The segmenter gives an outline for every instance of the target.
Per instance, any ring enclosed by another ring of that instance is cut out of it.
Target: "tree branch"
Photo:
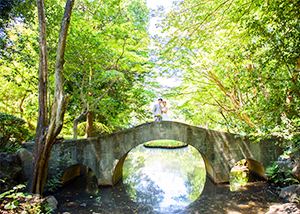
[[[34,84],[29,80],[18,70],[17,66],[16,66],[14,61],[12,61],[14,66],[15,71],[24,79],[36,90],[38,90],[38,88],[36,88]]]
[[[102,94],[102,96],[97,99],[90,108],[89,111],[95,110],[94,109],[95,105],[101,100],[105,97],[105,96],[110,90],[112,86],[115,81],[112,81],[108,88],[105,92],[106,93]]]

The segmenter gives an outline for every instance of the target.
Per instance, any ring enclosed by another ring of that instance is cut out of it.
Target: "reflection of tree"
[[[152,179],[143,172],[143,168],[151,166],[157,166],[163,171],[158,173],[173,174],[185,181],[184,185],[188,194],[183,194],[172,197],[175,201],[181,202],[190,203],[197,199],[204,187],[206,176],[204,165],[204,162],[199,152],[194,148],[189,146],[181,149],[151,149],[140,146],[132,150],[125,159],[123,167],[123,180],[126,191],[131,198],[140,203],[150,204],[154,207],[164,200],[164,192]],[[169,176],[164,179],[171,179]]]
[[[186,189],[187,187],[189,193],[188,196],[187,200],[191,202],[192,202],[198,198],[202,191],[203,191],[206,180],[206,173],[205,168],[201,167],[202,168],[195,169],[192,173],[188,173],[188,178],[186,182],[185,181]]]
[[[123,177],[124,187],[127,193],[130,197],[132,199],[136,202],[146,204],[150,204],[153,206],[157,206],[163,199],[163,192],[147,175],[143,174],[142,169],[145,164],[145,157],[141,156],[134,157],[130,156],[124,163],[123,168]],[[145,155],[141,153],[140,155]],[[137,153],[134,154],[137,155]]]
[[[246,185],[249,179],[249,172],[247,171],[233,171],[235,172],[230,172],[230,189],[231,191],[235,191],[237,190],[242,186]]]

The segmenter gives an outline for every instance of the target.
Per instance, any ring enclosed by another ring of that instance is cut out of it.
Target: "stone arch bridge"
[[[69,140],[55,145],[52,151],[48,174],[51,175],[58,173],[54,169],[67,169],[62,177],[66,181],[82,173],[82,166],[85,165],[92,169],[98,180],[98,185],[113,185],[122,175],[122,171],[123,163],[129,151],[139,145],[149,141],[167,139],[181,141],[186,143],[196,148],[201,154],[205,162],[206,172],[215,183],[229,182],[231,168],[240,160],[246,159],[251,171],[263,177],[265,172],[264,167],[271,165],[283,151],[275,144],[278,139],[272,138],[256,143],[246,138],[239,137],[239,135],[205,129],[178,122],[161,121],[163,122],[152,122],[143,124],[132,128],[107,135],[84,139]],[[33,150],[33,144],[26,143],[24,147],[31,151]],[[62,159],[66,161],[58,161]]]

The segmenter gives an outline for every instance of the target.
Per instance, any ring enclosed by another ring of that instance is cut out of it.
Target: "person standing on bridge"
[[[164,107],[161,108],[162,114],[162,121],[172,121],[168,114],[167,115],[168,110],[167,103],[164,99],[164,101],[162,101],[162,106]]]
[[[161,121],[162,117],[162,113],[161,106],[162,100],[163,102],[162,98],[159,98],[158,101],[158,103],[154,105],[153,110],[154,117],[154,121]]]

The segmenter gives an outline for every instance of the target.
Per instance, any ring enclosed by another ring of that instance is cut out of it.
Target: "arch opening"
[[[71,184],[71,189],[78,189],[78,191],[83,191],[92,194],[96,194],[98,191],[97,177],[91,168],[85,165],[81,164],[75,164],[70,166],[62,173],[61,179],[63,187],[68,186],[69,189]]]
[[[135,148],[132,148],[120,158],[120,160],[115,164],[113,173],[112,182],[113,186],[122,178],[123,172],[123,165],[126,158],[129,152],[133,150]],[[206,156],[200,151],[197,149],[204,161],[205,167],[206,172],[209,178],[215,183],[215,173],[213,168],[210,162]],[[180,141],[165,139],[167,140],[154,140],[157,141],[166,141],[181,142],[173,147],[179,148],[182,148],[187,146],[189,145],[185,143]],[[164,144],[163,146],[157,145],[159,146],[153,146],[157,148],[162,148],[166,147],[167,148],[171,148],[169,144]],[[148,141],[137,146],[144,145],[147,147],[147,144],[155,141]]]
[[[125,159],[126,158],[128,154],[132,149],[130,150],[122,156],[114,168],[113,178],[112,182],[113,186],[122,178],[123,172],[123,166]]]
[[[72,180],[80,176],[82,176],[92,172],[92,169],[89,167],[82,164],[76,164],[69,166],[63,173],[61,177],[62,184],[64,184],[71,181]]]
[[[207,158],[195,148],[189,145],[182,147],[182,145],[178,146],[177,142],[172,140],[178,147],[170,149],[170,145],[162,149],[160,144],[155,148],[150,148],[142,144],[132,149],[122,156],[122,157],[116,165],[113,177],[113,182],[115,183],[122,177],[124,187],[131,200],[138,203],[142,203],[151,204],[155,210],[166,212],[166,209],[180,209],[188,205],[197,199],[203,191],[206,180],[206,168],[210,169],[210,174],[213,175],[212,169]]]
[[[230,189],[231,191],[235,191],[244,188],[245,185],[250,182],[261,181],[266,181],[267,177],[265,173],[265,169],[262,164],[255,160],[251,159],[243,159],[239,161],[238,161],[233,167],[230,172]]]

